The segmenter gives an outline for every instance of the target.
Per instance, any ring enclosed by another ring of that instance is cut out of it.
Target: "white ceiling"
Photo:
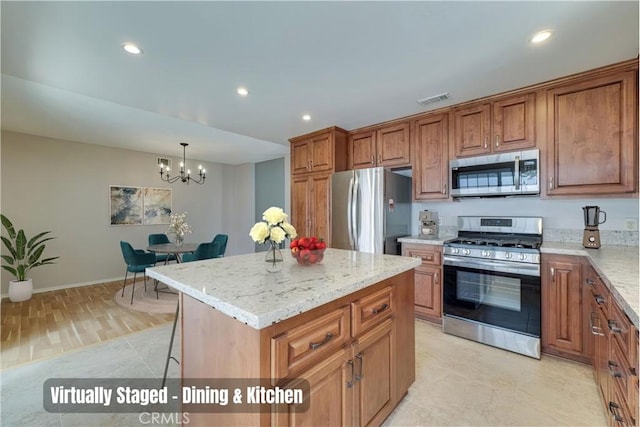
[[[272,159],[288,152],[288,138],[335,124],[348,130],[429,110],[417,104],[415,100],[449,91],[451,100],[433,105],[433,109],[513,89],[636,57],[639,51],[638,2],[586,1],[554,2],[40,2],[1,2],[2,129],[83,142],[124,147],[177,157],[181,156],[180,142],[190,142],[187,157],[232,164]],[[548,28],[554,31],[553,37],[544,45],[532,46],[527,41],[534,32]],[[135,57],[122,51],[121,43],[136,42],[145,52]],[[235,93],[237,86],[246,86],[251,94],[244,99]],[[305,112],[312,116],[310,123],[300,120]]]

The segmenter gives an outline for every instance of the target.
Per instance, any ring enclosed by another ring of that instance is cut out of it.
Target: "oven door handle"
[[[448,266],[463,267],[484,270],[507,273],[538,277],[540,276],[540,264],[533,264],[506,262],[495,260],[488,261],[445,255],[443,265]]]

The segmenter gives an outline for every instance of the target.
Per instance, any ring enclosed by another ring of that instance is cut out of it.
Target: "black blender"
[[[586,248],[600,248],[601,245],[598,225],[606,222],[606,212],[600,210],[599,206],[583,206],[585,227],[583,235],[583,246]],[[601,221],[601,213],[603,217]]]

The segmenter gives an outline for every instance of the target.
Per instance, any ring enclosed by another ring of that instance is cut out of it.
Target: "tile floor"
[[[546,356],[539,361],[455,337],[443,334],[438,327],[422,321],[416,321],[416,380],[408,395],[385,422],[385,426],[606,426],[606,420],[590,367]],[[55,414],[46,412],[42,407],[43,381],[50,377],[96,378],[131,377],[162,377],[171,324],[99,344],[57,357],[1,371],[1,405],[0,425],[5,426],[143,426],[138,414]],[[169,375],[178,376],[178,366],[172,362]],[[179,344],[177,339],[174,352],[179,350]]]

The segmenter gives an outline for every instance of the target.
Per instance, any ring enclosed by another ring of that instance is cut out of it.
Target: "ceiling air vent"
[[[448,93],[444,93],[442,94],[441,94],[425,98],[417,100],[417,103],[423,106],[425,106],[433,104],[439,102],[444,101],[449,99],[449,95]]]

